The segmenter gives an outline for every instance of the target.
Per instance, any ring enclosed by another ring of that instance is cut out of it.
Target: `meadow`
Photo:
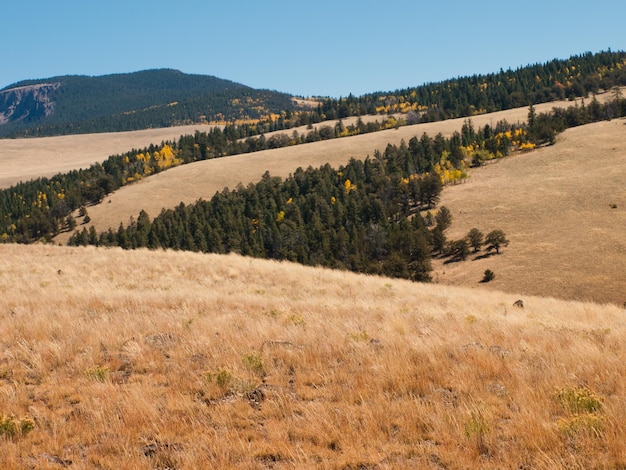
[[[440,283],[494,289],[527,294],[623,305],[626,301],[626,193],[626,119],[619,119],[570,129],[559,135],[555,145],[512,156],[474,170],[465,184],[447,187],[442,194],[440,205],[450,208],[453,220],[448,236],[452,240],[464,237],[475,226],[485,233],[496,228],[503,229],[511,243],[501,256],[484,257],[484,252],[471,254],[468,261],[448,264],[445,259],[435,260],[435,279]],[[486,268],[496,272],[495,280],[487,284],[479,283]]]
[[[523,296],[523,308],[513,306],[518,296],[499,292],[416,283],[240,257],[160,251],[0,245],[0,435],[3,468],[149,469],[156,468],[327,468],[332,469],[453,468],[596,469],[626,467],[626,343],[625,310],[616,306]]]

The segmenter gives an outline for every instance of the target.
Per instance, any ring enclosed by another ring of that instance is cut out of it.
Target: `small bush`
[[[601,437],[604,430],[604,424],[601,417],[594,413],[586,413],[588,414],[576,415],[572,417],[560,419],[557,424],[561,432],[570,437],[577,435],[585,435],[593,437]]]
[[[563,407],[565,411],[573,414],[590,413],[594,413],[601,410],[603,406],[602,399],[591,391],[587,389],[578,387],[571,387],[557,390],[554,396],[555,401]]]
[[[492,270],[488,269],[484,271],[484,276],[481,282],[485,282],[484,283],[492,281],[494,278],[495,280],[495,274]]]
[[[365,330],[362,330],[354,333],[350,333],[346,336],[350,339],[357,342],[365,342],[370,340],[371,339],[369,335]]]
[[[209,382],[215,382],[220,389],[225,390],[229,388],[233,380],[232,374],[228,369],[221,368],[215,373],[206,372],[205,379]]]
[[[247,354],[241,357],[242,362],[245,367],[254,373],[259,376],[264,376],[265,374],[263,363],[261,357],[256,353],[251,354]]]
[[[306,321],[301,314],[297,313],[296,313],[289,315],[288,319],[293,325],[298,326],[304,326],[306,325]]]
[[[85,375],[91,379],[99,381],[104,382],[108,376],[110,369],[107,367],[95,366],[91,368],[84,371]]]
[[[18,421],[13,417],[0,415],[0,436],[4,435],[10,437],[15,437],[19,435],[23,436],[27,434],[34,429],[34,422],[28,418]]]

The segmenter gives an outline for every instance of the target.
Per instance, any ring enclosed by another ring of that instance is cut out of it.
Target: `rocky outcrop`
[[[49,116],[54,113],[55,104],[51,97],[52,92],[58,89],[62,83],[52,83],[50,84],[41,84],[19,87],[6,90],[0,91],[0,125],[17,121],[32,122]]]

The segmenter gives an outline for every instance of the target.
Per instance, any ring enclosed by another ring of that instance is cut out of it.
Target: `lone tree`
[[[476,228],[472,228],[468,234],[467,239],[469,243],[473,249],[474,253],[478,252],[483,244],[484,235],[480,230]]]
[[[487,251],[491,251],[495,249],[496,253],[499,254],[501,246],[507,247],[510,241],[506,239],[505,233],[501,230],[497,229],[488,233],[485,239],[485,244],[487,248]]]

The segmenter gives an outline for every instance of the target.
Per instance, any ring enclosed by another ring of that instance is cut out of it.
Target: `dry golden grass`
[[[47,177],[81,168],[86,168],[95,163],[102,162],[112,155],[126,152],[134,148],[143,148],[153,144],[159,144],[163,141],[178,139],[182,134],[193,134],[196,130],[205,131],[211,127],[207,125],[186,126],[126,132],[78,135],[25,139],[0,139],[0,166],[2,170],[0,177],[0,188],[7,187],[20,181],[26,181],[40,177]]]
[[[35,421],[32,433],[0,438],[3,468],[59,468],[64,460],[76,469],[225,468],[538,468],[623,468],[626,464],[626,343],[625,310],[615,307],[526,296],[524,309],[511,307],[517,297],[502,293],[422,284],[239,257],[182,253],[0,245],[0,414]]]
[[[485,270],[490,269],[496,273],[495,281],[479,286],[526,294],[595,301],[599,303],[612,302],[622,306],[626,299],[626,120],[620,119],[570,129],[559,136],[556,145],[513,156],[474,171],[466,184],[445,188],[440,204],[451,209],[453,219],[449,239],[461,238],[474,226],[486,233],[496,228],[503,229],[511,243],[503,255],[480,259],[473,254],[467,262],[449,264],[435,263],[435,279],[442,283],[477,287]]]

